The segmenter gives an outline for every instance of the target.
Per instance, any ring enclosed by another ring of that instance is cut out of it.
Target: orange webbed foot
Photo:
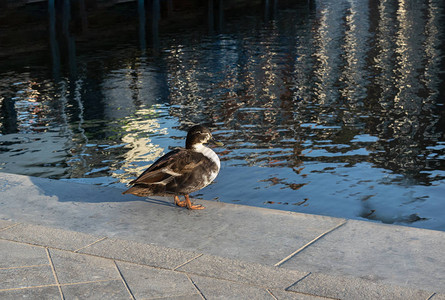
[[[205,209],[205,207],[204,206],[199,204],[193,205],[190,200],[188,195],[185,195],[185,200],[181,201],[180,200],[178,196],[174,196],[174,201],[177,206],[182,207],[187,207],[187,209],[192,210],[198,210]]]
[[[184,195],[185,199],[186,207],[190,210],[200,210],[205,208],[205,207],[199,204],[196,205],[192,205],[192,204],[189,198],[189,195]]]
[[[190,210],[198,210],[205,209],[205,207],[199,204],[195,205],[191,205],[190,207],[186,207]]]

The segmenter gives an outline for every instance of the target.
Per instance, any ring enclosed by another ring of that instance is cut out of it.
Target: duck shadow
[[[34,177],[30,177],[30,179],[33,184],[38,190],[40,194],[51,198],[55,197],[60,202],[87,203],[107,203],[130,202],[144,202],[163,206],[176,207],[174,203],[173,195],[170,197],[140,197],[127,194],[125,195],[121,193],[125,190],[120,188],[94,185],[82,183],[72,182],[65,180],[59,180]]]

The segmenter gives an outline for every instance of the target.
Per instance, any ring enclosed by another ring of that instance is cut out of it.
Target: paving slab
[[[190,278],[200,291],[205,299],[266,299],[275,300],[274,296],[265,288],[262,288],[255,286],[244,285],[233,281],[229,281],[213,278],[198,276],[194,275]]]
[[[349,275],[364,278],[376,282],[389,282],[403,286],[413,285],[423,289],[445,293],[445,255],[443,255],[445,248],[445,232],[390,225],[386,225],[360,221],[350,220],[346,224],[318,241],[282,265],[283,268],[303,270],[334,275]]]
[[[294,283],[307,275],[307,273],[263,265],[254,263],[247,263],[243,261],[229,259],[222,257],[218,257],[210,255],[203,255],[176,269],[176,270],[208,277],[218,278],[254,285],[263,286],[271,288],[280,288],[284,289],[290,286]]]
[[[149,266],[167,269],[173,269],[191,260],[201,254],[185,250],[181,250],[153,245],[124,240],[114,239],[106,239],[80,250],[79,253],[89,254],[103,257],[113,259],[136,263]]]
[[[359,299],[364,300],[386,299],[389,300],[408,300],[424,300],[429,298],[433,294],[430,292],[412,288],[381,284],[355,277],[335,276],[313,273],[291,286],[288,290],[308,294],[324,297],[328,297],[336,299],[353,300]]]
[[[65,299],[77,299],[100,300],[117,300],[132,299],[131,296],[126,289],[122,281],[118,280],[111,280],[112,281],[82,283],[80,284],[62,285],[61,287],[63,295]]]
[[[44,265],[49,265],[49,261],[45,250],[43,247],[39,247],[18,243],[0,240],[0,269],[11,268],[24,267]]]
[[[71,250],[73,251],[84,247],[101,239],[102,238],[83,233],[63,230],[46,226],[39,226],[27,224],[18,224],[0,231],[0,239],[10,240],[12,241],[21,242],[60,249]]]
[[[202,299],[197,290],[186,274],[174,271],[160,269],[123,262],[117,262],[118,267],[130,290],[136,299],[171,298],[179,298]]]
[[[76,283],[103,280],[112,280],[110,279],[121,280],[120,276],[113,261],[109,259],[87,255],[81,255],[81,254],[53,249],[48,249],[49,253],[60,284]]]
[[[43,287],[27,288],[22,288],[10,290],[0,290],[0,299],[5,300],[29,299],[50,300],[61,299],[59,290],[57,286],[47,286]]]
[[[50,265],[40,265],[42,266],[37,266],[22,268],[4,269],[0,269],[0,290],[26,288],[31,287],[35,287],[47,285],[52,285],[56,283],[52,270]]]

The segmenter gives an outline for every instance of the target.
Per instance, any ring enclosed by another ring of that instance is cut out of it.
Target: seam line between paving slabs
[[[59,250],[66,251],[78,254],[97,256],[98,255],[94,255],[86,253],[78,252],[80,251],[91,246],[104,240],[108,239],[108,237],[103,237],[87,245],[75,250],[68,249],[63,247],[51,246],[47,244],[42,243],[38,243],[26,241],[0,237],[0,240],[10,242],[27,245],[29,246],[46,248]],[[9,229],[18,225],[20,225],[20,223],[18,223],[3,229],[0,229],[0,232],[4,230]]]
[[[48,247],[45,247],[45,249],[53,274],[57,286],[62,300],[66,299],[65,298],[63,294],[63,292],[61,288],[60,283],[58,279],[58,277],[56,273],[55,267],[52,260],[51,255],[49,251]]]
[[[4,267],[0,268],[0,270],[11,270],[15,269],[30,268],[35,268],[45,266],[50,266],[49,262],[48,264],[44,264],[30,265],[21,266],[9,267]]]
[[[302,292],[298,292],[290,290],[289,289],[294,286],[308,277],[313,273],[311,272],[310,272],[304,276],[283,290],[285,290],[287,292],[297,293],[301,293]],[[303,294],[305,294],[304,292]]]
[[[274,300],[278,300],[278,298],[272,293],[270,289],[267,288],[266,291],[271,295]]]
[[[45,245],[35,243],[24,241],[17,240],[13,239],[0,237],[0,240],[10,242],[21,244],[29,246],[36,247],[46,248],[46,247],[60,250],[71,251],[69,250],[68,250],[60,248],[52,247]]]
[[[434,299],[434,296],[438,293],[434,292],[425,300],[429,300]]]
[[[181,264],[177,266],[172,269],[174,271],[178,271],[176,270],[184,266],[198,258],[204,255],[203,254],[202,252],[201,254],[197,255],[197,256],[192,258]]]
[[[60,284],[61,287],[68,286],[80,285],[85,284],[97,283],[106,282],[117,281],[120,279],[104,279],[100,280],[90,281],[77,282]],[[11,291],[18,290],[31,289],[49,287],[56,287],[59,285],[55,284],[47,284],[47,285],[27,286],[23,287],[11,288],[4,289],[0,289],[0,292]]]
[[[18,240],[7,238],[0,237],[0,240],[3,241],[11,242],[34,247],[47,248],[49,248],[59,250],[72,252],[72,250],[68,250],[63,248],[59,248],[41,244],[42,243],[37,244],[37,243],[30,242]]]
[[[338,224],[332,228],[324,232],[316,237],[312,240],[301,247],[280,261],[274,265],[274,266],[278,267],[282,265],[299,253],[319,240],[328,234],[341,227],[347,223],[347,220],[344,220],[342,223]]]
[[[14,288],[3,289],[0,289],[0,292],[10,291],[19,290],[30,289],[39,288],[50,287],[54,287],[58,285],[54,284],[49,284],[47,285],[30,286]]]
[[[123,275],[118,266],[115,260],[113,260],[113,262],[121,280],[121,281],[125,287],[131,298],[131,299],[135,300],[135,298]]]
[[[7,230],[16,226],[20,224],[21,223],[16,223],[11,225],[10,225],[4,228],[2,228],[1,227],[0,232],[3,231]]]
[[[203,300],[207,300],[207,299],[203,294],[202,292],[196,284],[187,273],[184,273],[185,275],[197,291]]]
[[[103,237],[87,245],[73,251],[74,253],[78,253],[79,251],[91,246],[108,238],[109,237]]]

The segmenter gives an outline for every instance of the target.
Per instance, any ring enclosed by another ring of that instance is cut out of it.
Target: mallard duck
[[[189,129],[186,140],[185,148],[177,148],[167,153],[156,161],[136,179],[130,182],[132,186],[122,194],[133,194],[139,196],[163,196],[174,195],[174,201],[176,205],[190,209],[204,209],[205,207],[201,205],[193,205],[189,198],[189,194],[199,190],[207,186],[215,179],[219,172],[220,168],[220,161],[216,153],[211,149],[203,145],[212,140],[216,145],[221,146],[222,144],[214,140],[210,131],[207,127],[196,125]],[[179,195],[183,195],[186,200],[180,201]]]

